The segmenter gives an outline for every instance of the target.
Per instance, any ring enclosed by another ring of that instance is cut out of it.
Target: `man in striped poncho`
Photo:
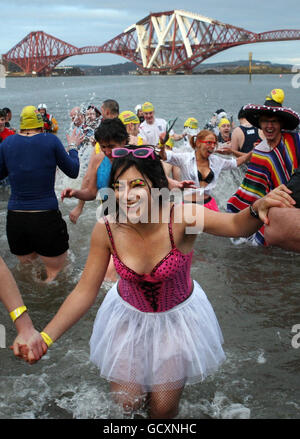
[[[300,138],[298,133],[291,132],[299,125],[299,115],[292,110],[284,107],[271,107],[264,105],[246,105],[244,108],[245,112],[245,116],[250,123],[263,131],[265,138],[254,150],[244,178],[242,183],[234,195],[227,201],[227,210],[231,212],[237,212],[244,209],[255,202],[255,200],[264,196],[273,189],[282,184],[286,185],[289,181],[296,168],[300,167]],[[264,233],[265,233],[265,225],[249,239],[253,245],[266,245]]]

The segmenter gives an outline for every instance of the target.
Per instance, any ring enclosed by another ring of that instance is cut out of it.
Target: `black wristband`
[[[258,212],[255,211],[252,205],[249,206],[250,210],[250,215],[255,218],[258,219],[260,219],[259,216]]]

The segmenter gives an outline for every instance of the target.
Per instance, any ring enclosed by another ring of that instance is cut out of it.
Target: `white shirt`
[[[271,148],[268,144],[267,140],[265,139],[261,141],[255,148],[256,150],[264,152],[269,152],[274,148]]]
[[[189,152],[177,153],[172,151],[166,150],[167,159],[166,162],[179,167],[181,172],[181,176],[182,180],[192,180],[198,188],[200,184],[198,177],[198,172],[196,159],[195,152]],[[205,195],[211,195],[212,191],[215,187],[220,174],[224,170],[235,169],[237,166],[237,162],[235,158],[224,158],[212,153],[209,157],[209,168],[213,171],[214,175],[212,180],[204,189]]]
[[[145,144],[154,145],[154,146],[158,144],[160,134],[166,132],[167,123],[164,119],[156,118],[155,117],[153,124],[148,124],[145,119],[145,121],[140,125],[140,130],[139,134],[143,139]]]

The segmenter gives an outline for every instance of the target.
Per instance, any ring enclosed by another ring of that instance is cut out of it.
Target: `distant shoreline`
[[[148,76],[191,75],[234,75],[238,74],[249,75],[250,71],[249,61],[239,60],[239,61],[220,63],[216,63],[200,64],[191,71],[178,70],[175,72],[171,71],[159,72],[149,72],[140,70],[134,63],[130,62],[104,66],[85,65],[57,66],[48,77],[89,76],[118,76],[122,75],[127,76]],[[292,65],[288,64],[273,64],[268,61],[263,61],[253,60],[251,66],[251,75],[280,74],[293,74],[292,69]],[[21,69],[11,62],[8,67],[6,77],[23,77],[44,76],[35,74],[24,74]]]
[[[190,75],[186,75],[182,73],[164,74],[155,75],[147,74],[144,75],[140,74],[134,75],[130,74],[118,73],[113,74],[109,74],[95,75],[97,74],[89,75],[80,75],[76,74],[72,75],[71,74],[65,75],[56,75],[46,76],[49,78],[50,77],[54,78],[59,77],[86,77],[95,76],[99,77],[114,76],[135,76],[139,77],[144,76],[192,76]],[[248,75],[249,77],[249,72],[245,73],[239,72],[231,72],[227,71],[225,72],[193,72],[192,75],[214,76],[213,75],[219,76],[224,75],[222,76],[237,75]],[[289,71],[290,72],[252,72],[251,76],[262,75],[294,75],[294,73]],[[8,74],[5,78],[22,78],[43,77],[47,77],[45,76],[32,75],[24,74]]]

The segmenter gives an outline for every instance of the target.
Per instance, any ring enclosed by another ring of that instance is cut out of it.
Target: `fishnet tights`
[[[151,392],[147,393],[144,392],[141,386],[134,383],[128,383],[120,384],[112,382],[110,384],[112,394],[115,402],[123,406],[124,414],[126,416],[132,417],[136,411],[148,409],[149,418],[156,419],[167,419],[173,418],[177,415],[180,398],[184,387],[184,383],[168,383],[154,386]]]

